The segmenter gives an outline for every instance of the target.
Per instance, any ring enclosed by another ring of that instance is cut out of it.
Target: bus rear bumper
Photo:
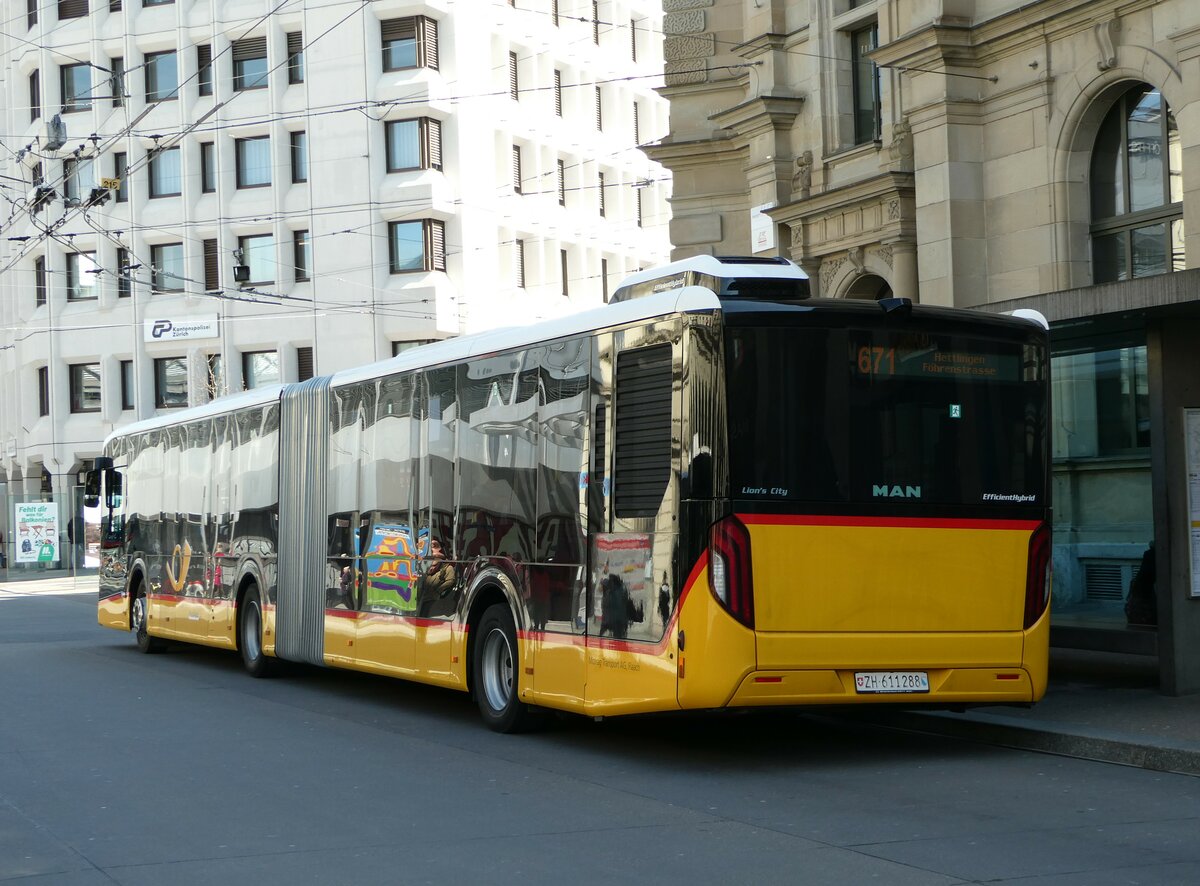
[[[1029,673],[1021,667],[929,668],[921,671],[928,675],[929,690],[918,692],[860,692],[856,687],[856,670],[758,670],[745,677],[729,701],[730,707],[782,705],[841,704],[883,704],[922,705],[1028,703],[1035,700],[1034,683]]]

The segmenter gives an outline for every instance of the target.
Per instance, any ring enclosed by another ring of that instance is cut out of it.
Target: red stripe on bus
[[[1032,531],[1042,524],[1039,520],[931,518],[884,517],[824,515],[795,515],[737,514],[739,520],[749,525],[827,526],[836,527],[880,527],[889,528],[989,530]]]

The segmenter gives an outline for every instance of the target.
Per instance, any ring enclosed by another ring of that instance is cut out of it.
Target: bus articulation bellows
[[[605,307],[547,323],[447,340],[365,367],[265,390],[254,390],[140,422],[112,434],[88,479],[89,502],[103,508],[99,623],[133,633],[146,653],[171,639],[237,650],[256,677],[280,659],[391,675],[471,692],[492,729],[528,729],[547,708],[592,715],[765,705],[1030,703],[1042,697],[1047,677],[1050,540],[1047,429],[1048,347],[1045,327],[1026,319],[920,306],[897,298],[872,302],[810,298],[805,274],[787,260],[700,258],[633,275]]]

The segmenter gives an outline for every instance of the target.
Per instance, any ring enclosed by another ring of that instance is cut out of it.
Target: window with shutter
[[[211,44],[201,44],[196,47],[197,57],[197,68],[198,94],[202,96],[211,95],[213,91],[212,58],[212,49]]]
[[[598,0],[593,0],[592,7],[593,35],[593,41],[595,45],[599,45],[599,28],[600,24],[599,15],[599,5]]]
[[[423,118],[422,123],[425,133],[424,143],[426,148],[426,164],[428,168],[441,170],[443,165],[442,156],[441,131],[441,125],[440,121],[427,118]]]
[[[509,52],[509,94],[511,99],[515,100],[519,100],[518,61],[516,52]]]
[[[38,11],[40,0],[27,0],[27,28],[31,29],[38,23]]]
[[[380,21],[384,71],[393,71],[417,67],[439,68],[438,21],[420,16]]]
[[[401,222],[390,222],[388,227],[389,245],[389,269],[392,274],[433,270],[446,271],[446,262],[444,236],[444,223],[438,220],[426,219]]]
[[[557,189],[558,203],[565,206],[565,162],[561,159],[557,161]]]
[[[569,296],[569,279],[568,272],[569,262],[568,251],[565,249],[560,249],[560,265],[561,293],[564,297]]]
[[[603,131],[602,99],[602,89],[598,84],[595,88],[595,107],[596,127],[597,131]]]
[[[603,218],[606,214],[605,192],[606,182],[605,173],[599,171],[597,184],[598,194],[599,215]]]
[[[557,117],[562,117],[563,113],[562,96],[562,78],[561,71],[555,69],[554,74],[554,90],[553,88],[555,113]]]
[[[444,223],[436,220],[430,220],[426,222],[428,246],[429,270],[446,271],[446,263],[444,233]]]
[[[439,70],[438,21],[422,17],[421,21],[424,50],[424,57],[422,61],[422,66],[435,70]]]
[[[58,19],[62,20],[85,17],[88,13],[88,0],[59,0],[58,5]]]
[[[220,277],[218,239],[204,239],[203,244],[204,272],[205,289],[209,292],[220,290]]]
[[[525,288],[526,284],[525,267],[525,241],[519,239],[514,241],[514,257],[515,283],[518,288]]]
[[[118,12],[122,11],[123,7],[122,0],[109,0],[109,12]]]
[[[633,127],[633,135],[635,145],[640,145],[641,141],[640,136],[640,108],[639,103],[635,102],[632,109],[633,113],[632,117]]]
[[[235,41],[232,47],[232,52],[234,75],[234,91],[240,91],[266,87],[268,83],[268,72],[266,36]]]
[[[314,373],[313,350],[312,346],[302,346],[297,348],[297,381],[305,381],[312,378]]]
[[[670,480],[671,471],[672,357],[670,344],[662,344],[618,353],[615,378],[614,510],[617,518],[652,517],[657,514]]]
[[[288,69],[288,84],[296,84],[304,82],[305,76],[303,36],[302,32],[287,33]]]
[[[637,48],[637,23],[635,19],[630,19],[630,26],[631,54],[631,60],[636,63],[638,59]]]

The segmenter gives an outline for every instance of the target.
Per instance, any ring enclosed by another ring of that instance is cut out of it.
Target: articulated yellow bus
[[[1032,320],[918,306],[897,298],[868,302],[809,298],[805,274],[786,260],[700,258],[632,276],[605,307],[551,322],[444,341],[365,367],[267,390],[255,390],[140,422],[111,435],[89,479],[89,496],[104,509],[98,622],[133,634],[146,653],[171,640],[235,649],[256,677],[281,659],[396,676],[472,693],[488,726],[505,732],[530,728],[548,708],[599,716],[666,710],[770,705],[1031,703],[1043,695],[1047,676],[1050,542],[1047,430],[1048,332]]]

